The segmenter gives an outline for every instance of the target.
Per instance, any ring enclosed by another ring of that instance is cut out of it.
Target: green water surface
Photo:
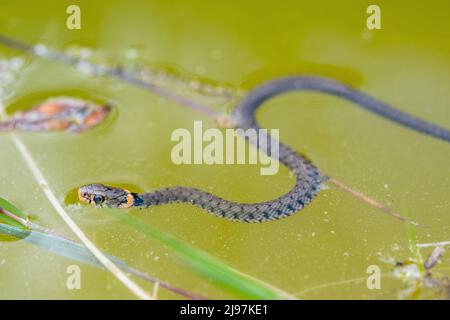
[[[409,1],[376,1],[382,11],[382,30],[366,31],[366,11],[369,1],[142,1],[74,1],[82,10],[82,30],[66,29],[66,1],[2,1],[0,5],[0,33],[33,43],[43,43],[61,50],[75,44],[100,51],[115,61],[125,61],[127,49],[135,48],[146,63],[168,65],[198,77],[246,91],[267,80],[286,75],[306,74],[333,77],[421,118],[450,128],[450,4],[446,1],[432,0],[413,4]],[[97,182],[131,185],[139,191],[169,186],[184,185],[203,189],[230,200],[245,202],[266,201],[286,193],[295,181],[284,166],[275,176],[261,176],[256,165],[174,165],[170,158],[172,131],[177,128],[192,128],[194,120],[203,120],[205,128],[216,126],[211,120],[153,94],[112,79],[87,76],[71,67],[38,58],[26,57],[26,65],[5,105],[8,111],[26,108],[50,96],[67,95],[112,102],[117,106],[115,114],[104,124],[80,135],[64,133],[20,133],[19,137],[27,146],[59,199],[72,218],[98,247],[126,261],[131,265],[178,286],[211,298],[234,298],[229,292],[207,281],[186,267],[175,253],[156,240],[150,240],[101,210],[71,203],[71,192],[82,184]],[[235,223],[214,217],[189,204],[175,204],[128,212],[146,223],[165,231],[221,259],[237,269],[282,289],[299,298],[387,299],[397,297],[397,290],[403,287],[402,281],[383,277],[381,290],[369,290],[366,285],[366,268],[377,264],[385,274],[393,269],[382,258],[401,260],[411,257],[405,225],[330,185],[307,208],[289,218],[274,222],[258,224]],[[280,129],[280,140],[309,157],[321,170],[360,191],[407,214],[413,219],[431,227],[415,229],[419,242],[450,241],[450,148],[448,144],[401,127],[337,98],[311,93],[292,93],[271,100],[259,111],[257,117],[263,127]],[[104,298],[123,299],[136,297],[109,273],[89,266],[82,266],[82,290],[66,290],[67,267],[75,262],[55,255],[24,241],[2,241],[0,245],[0,298]],[[34,216],[34,222],[70,235],[70,231],[49,203],[21,157],[8,134],[0,134],[0,195]],[[447,276],[450,263],[448,254],[436,270]],[[0,57],[13,57],[17,52],[0,46]],[[166,300],[180,297],[161,289],[159,297]],[[230,106],[218,104],[215,109],[225,112]],[[149,292],[152,287],[136,279]]]

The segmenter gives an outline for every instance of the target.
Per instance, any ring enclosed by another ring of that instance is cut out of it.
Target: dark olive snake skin
[[[178,187],[166,188],[143,194],[135,194],[123,189],[96,184],[84,186],[79,189],[79,197],[84,201],[98,205],[105,205],[113,207],[147,207],[176,202],[191,203],[217,216],[235,221],[252,222],[261,222],[280,219],[289,216],[303,208],[310,203],[320,190],[322,182],[327,178],[321,176],[317,168],[303,156],[280,142],[279,147],[279,161],[290,169],[296,179],[296,184],[288,193],[274,200],[257,203],[239,203],[226,200],[204,191],[189,187]],[[361,107],[383,117],[425,134],[450,142],[450,131],[407,114],[354,89],[334,80],[317,77],[287,77],[268,82],[252,90],[244,100],[234,109],[233,113],[235,128],[244,130],[252,128],[259,129],[255,116],[255,112],[266,100],[289,91],[303,91],[308,90],[322,92],[344,98],[355,103]],[[271,156],[269,145],[257,146]],[[256,145],[257,141],[252,141],[250,137],[244,136],[249,142]]]

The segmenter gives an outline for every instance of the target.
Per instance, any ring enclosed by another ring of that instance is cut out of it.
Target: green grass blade
[[[421,274],[425,274],[425,270],[423,264],[423,259],[419,249],[417,245],[417,237],[413,227],[411,223],[409,222],[409,216],[406,203],[405,204],[405,200],[403,200],[401,204],[402,206],[402,210],[405,214],[405,217],[408,218],[407,222],[406,220],[406,230],[409,243],[409,248],[415,260]]]
[[[26,220],[28,220],[28,219],[27,215],[8,201],[0,197],[0,209],[3,209],[17,216]],[[3,223],[23,229],[25,229],[25,227],[20,223],[0,212],[0,222]]]
[[[292,299],[293,297],[279,289],[235,270],[223,262],[207,253],[184,242],[169,234],[143,223],[138,219],[129,214],[113,209],[108,209],[111,214],[149,237],[160,241],[174,250],[183,257],[186,262],[197,272],[209,280],[216,282],[241,298],[252,299]]]
[[[58,237],[29,229],[25,229],[7,224],[0,223],[0,233],[18,238],[43,248],[55,254],[87,264],[99,267],[104,267],[92,254],[88,249],[81,244]],[[123,267],[128,265],[125,262],[113,256],[106,254],[109,259],[117,265]]]

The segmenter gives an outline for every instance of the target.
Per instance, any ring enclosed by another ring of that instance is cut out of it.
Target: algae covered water
[[[173,3],[158,1],[78,1],[81,9],[81,30],[69,30],[66,26],[66,3],[42,0],[37,7],[25,1],[0,3],[0,33],[35,44],[39,43],[58,50],[88,57],[109,65],[120,65],[129,71],[143,65],[155,83],[209,106],[218,113],[226,113],[252,88],[265,81],[288,75],[314,75],[334,78],[423,119],[450,129],[450,54],[449,5],[444,1],[429,1],[425,4],[411,6],[408,1],[377,1],[381,11],[381,30],[367,30],[367,3],[351,1],[228,2],[219,4],[201,0]],[[210,298],[234,298],[232,292],[205,279],[184,264],[182,257],[159,241],[148,238],[101,209],[79,205],[75,189],[87,183],[111,183],[138,192],[179,185],[195,187],[237,202],[268,201],[286,193],[294,183],[294,179],[283,165],[275,175],[260,175],[260,165],[176,165],[171,161],[172,133],[180,127],[193,131],[194,120],[202,120],[205,129],[217,127],[215,122],[174,102],[111,77],[97,77],[74,67],[24,54],[1,46],[0,59],[21,58],[24,64],[3,102],[7,115],[28,108],[50,97],[68,96],[115,105],[114,113],[101,125],[80,135],[65,133],[18,133],[66,211],[98,248],[122,259],[134,267],[183,288]],[[130,215],[220,259],[236,269],[281,289],[297,298],[391,299],[401,297],[408,284],[393,273],[395,262],[414,258],[409,246],[411,238],[404,223],[374,208],[328,183],[311,205],[291,217],[279,221],[257,224],[236,223],[217,218],[187,204],[166,205],[143,210],[129,209]],[[414,229],[418,244],[449,241],[450,229],[450,148],[446,143],[417,133],[369,113],[343,100],[316,93],[290,93],[268,101],[256,116],[262,127],[279,130],[280,140],[308,157],[325,173],[428,227]],[[108,271],[81,264],[82,285],[80,290],[67,290],[67,268],[77,263],[24,241],[0,238],[0,298],[107,298],[122,299],[136,297]],[[0,141],[0,195],[32,216],[33,222],[74,237],[45,196],[8,134],[1,133]],[[378,267],[382,273],[380,289],[369,289],[367,281],[372,266]],[[440,263],[432,270],[436,277],[448,275],[450,257],[444,253]],[[180,297],[162,288],[157,296],[165,300]],[[419,298],[440,297],[435,290],[423,291]],[[420,251],[424,258],[432,251],[426,246]],[[135,281],[150,291],[147,282]]]

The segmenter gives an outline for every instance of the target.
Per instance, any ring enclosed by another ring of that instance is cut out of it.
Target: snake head
[[[133,194],[129,191],[124,189],[113,187],[106,186],[101,184],[90,184],[80,187],[78,190],[78,196],[80,201],[95,205],[97,207],[103,207],[105,206],[115,208],[128,208],[134,205],[134,198]]]

